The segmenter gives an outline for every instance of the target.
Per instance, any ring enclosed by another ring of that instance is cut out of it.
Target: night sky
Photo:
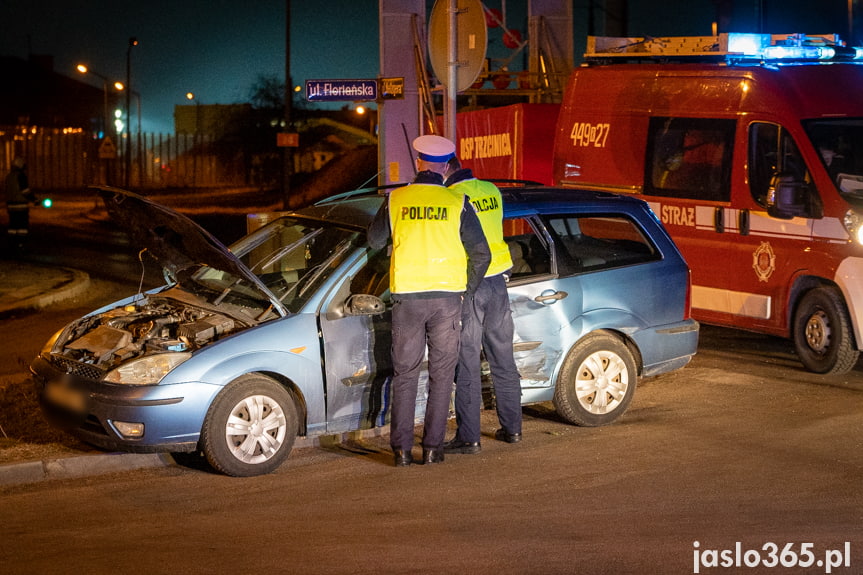
[[[29,53],[53,55],[55,72],[83,79],[73,68],[82,61],[101,74],[125,82],[128,39],[135,36],[140,43],[131,51],[132,89],[141,94],[144,131],[173,132],[173,106],[188,103],[184,95],[191,90],[202,104],[227,104],[248,101],[251,89],[259,75],[285,77],[285,0],[150,0],[142,3],[129,0],[4,0],[0,9],[0,55],[26,58]],[[378,0],[291,0],[291,74],[294,85],[304,85],[305,79],[371,79],[379,75]],[[738,31],[756,31],[759,21],[772,32],[845,33],[847,28],[846,0],[734,0],[732,27]],[[719,0],[629,0],[627,33],[631,35],[709,35]],[[581,55],[587,30],[588,0],[574,0],[573,7],[576,54]],[[507,0],[508,26],[526,34],[527,0]],[[506,56],[499,31],[489,31],[489,57]],[[501,8],[502,0],[487,0],[488,8]],[[101,79],[90,77],[92,85],[101,87]],[[434,1],[427,0],[428,11]]]
[[[149,0],[145,3],[128,0],[88,0],[84,3],[65,0],[3,0],[0,10],[0,54],[26,58],[28,53],[53,55],[55,72],[85,80],[100,88],[103,82],[95,76],[87,80],[74,69],[80,61],[104,76],[125,82],[128,39],[135,36],[140,43],[131,52],[131,85],[141,96],[144,131],[173,132],[173,106],[189,103],[184,94],[192,91],[203,105],[248,102],[251,89],[259,75],[285,77],[285,0]],[[292,83],[302,85],[305,78],[375,78],[378,74],[378,0],[292,0]]]

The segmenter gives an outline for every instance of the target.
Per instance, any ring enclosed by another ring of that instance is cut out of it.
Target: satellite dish
[[[472,86],[485,64],[487,44],[487,24],[481,0],[457,0],[456,30],[457,42],[457,60],[459,64],[457,70],[456,92],[460,92]],[[429,56],[432,68],[438,80],[446,87],[448,80],[448,51],[449,21],[450,15],[448,9],[450,0],[436,0],[430,17],[428,34],[429,40]]]

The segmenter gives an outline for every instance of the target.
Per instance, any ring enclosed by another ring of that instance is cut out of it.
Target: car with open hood
[[[386,193],[359,190],[293,212],[268,215],[269,222],[228,247],[185,216],[131,192],[102,186],[99,191],[112,219],[161,264],[167,284],[100,308],[67,325],[52,337],[30,366],[36,388],[48,419],[91,444],[105,449],[135,452],[202,452],[215,470],[238,477],[272,472],[288,457],[297,436],[311,437],[386,426],[390,418],[391,337],[388,251],[369,248],[364,234]],[[505,232],[514,260],[508,286],[515,327],[514,353],[522,379],[522,404],[551,401],[562,417],[576,425],[597,426],[616,421],[630,405],[639,379],[684,367],[696,352],[699,324],[689,317],[690,279],[686,263],[647,204],[638,199],[599,192],[525,187],[504,190]],[[417,422],[425,412],[427,373],[423,370],[416,403]]]

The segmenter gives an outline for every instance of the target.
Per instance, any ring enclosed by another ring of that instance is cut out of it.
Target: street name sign
[[[396,77],[392,78],[379,78],[380,88],[380,97],[385,100],[390,99],[404,99],[405,80],[404,77]]]
[[[306,101],[376,101],[378,96],[378,85],[376,79],[356,80],[328,80],[306,80]]]

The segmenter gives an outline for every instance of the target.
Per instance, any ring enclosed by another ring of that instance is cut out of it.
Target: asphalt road
[[[547,404],[525,408],[525,441],[513,446],[492,439],[496,425],[490,413],[484,413],[482,454],[449,456],[443,465],[393,468],[386,436],[296,451],[284,466],[269,476],[244,479],[228,478],[204,470],[191,458],[183,466],[143,470],[81,480],[66,480],[0,489],[2,524],[0,559],[3,573],[203,573],[252,572],[297,573],[535,573],[550,574],[693,573],[697,561],[700,573],[827,573],[863,573],[861,413],[863,409],[863,370],[841,377],[816,376],[800,369],[788,341],[706,326],[700,352],[689,368],[643,382],[627,415],[614,426],[578,429],[561,421]],[[741,567],[707,567],[727,552],[732,562],[739,542]],[[772,543],[777,546],[776,567],[770,568]],[[754,561],[758,551],[758,567],[746,567],[743,558]]]

